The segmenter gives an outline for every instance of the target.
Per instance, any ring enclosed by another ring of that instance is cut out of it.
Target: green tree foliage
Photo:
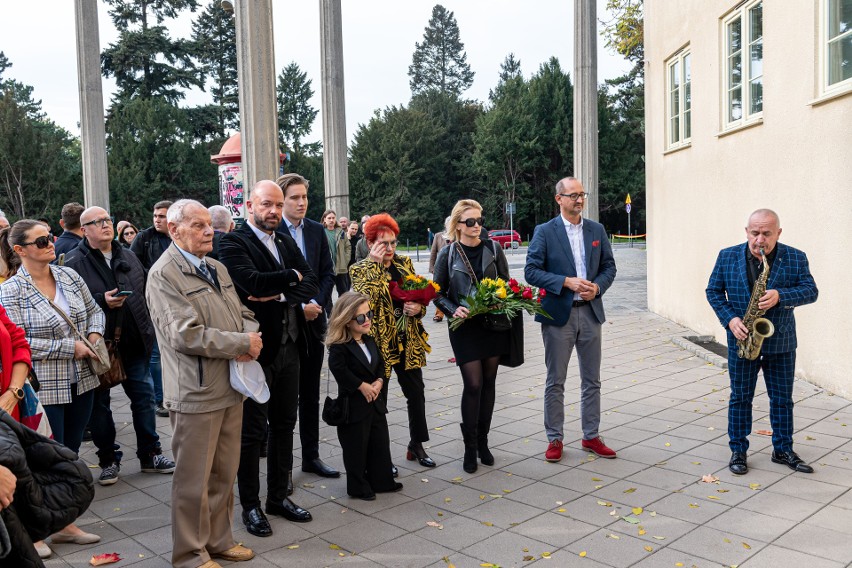
[[[199,70],[213,98],[213,104],[201,108],[202,116],[190,118],[191,122],[201,125],[210,125],[205,128],[219,138],[224,138],[227,130],[237,130],[239,126],[239,111],[238,80],[235,19],[233,15],[222,9],[220,0],[212,0],[192,23],[192,53],[199,64]]]
[[[298,154],[304,154],[313,155],[319,152],[319,142],[303,144],[303,138],[311,132],[318,110],[311,106],[310,100],[314,93],[311,85],[311,81],[295,62],[290,62],[278,76],[277,91],[279,138],[280,144]]]
[[[192,59],[192,42],[184,39],[172,39],[163,23],[166,19],[174,19],[184,9],[196,10],[198,6],[197,0],[104,0],[111,7],[110,15],[119,33],[119,39],[103,51],[101,61],[104,76],[115,78],[118,89],[117,99],[160,96],[173,103],[185,98],[184,89],[191,87],[203,87],[203,81]]]
[[[464,46],[460,39],[459,27],[453,13],[439,4],[434,6],[431,17],[425,30],[423,43],[416,43],[412,63],[409,68],[410,85],[413,96],[429,90],[437,90],[444,94],[450,94],[458,97],[473,84],[474,73],[467,62]]]
[[[644,56],[643,13],[643,0],[607,0],[606,10],[614,16],[605,25],[603,32],[606,42],[606,46],[612,49],[634,63],[641,65]]]
[[[368,124],[360,126],[353,140],[349,169],[350,179],[350,207],[353,212],[372,214],[385,211],[394,216],[400,225],[402,238],[418,239],[426,226],[434,226],[447,215],[452,204],[448,199],[446,183],[441,174],[447,163],[447,149],[438,144],[446,134],[443,127],[425,112],[403,107],[392,107],[376,112]]]
[[[82,199],[82,187],[79,144],[68,132],[48,119],[42,111],[40,102],[33,99],[31,86],[24,85],[12,79],[4,79],[0,85],[0,191],[0,207],[13,218],[40,217],[57,218],[62,205],[68,201]],[[0,51],[0,80],[11,64]]]

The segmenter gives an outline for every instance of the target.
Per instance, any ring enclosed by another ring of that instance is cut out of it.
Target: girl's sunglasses
[[[364,325],[368,319],[372,320],[374,316],[374,311],[370,310],[364,314],[360,314],[354,317],[352,321],[354,321],[359,325]]]
[[[53,244],[53,235],[54,234],[50,233],[46,236],[42,236],[35,239],[31,242],[23,243],[19,246],[29,246],[34,244],[39,249],[43,249],[47,248],[51,244]]]
[[[484,217],[480,217],[476,218],[470,218],[459,222],[467,226],[467,227],[471,228],[478,224],[480,227],[484,225],[484,221],[485,221]]]

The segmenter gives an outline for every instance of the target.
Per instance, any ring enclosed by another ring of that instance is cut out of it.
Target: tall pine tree
[[[319,152],[319,143],[315,142],[304,145],[303,140],[312,130],[318,111],[310,105],[310,100],[314,93],[311,81],[295,62],[290,62],[278,76],[277,91],[279,138],[280,144],[298,154],[315,154]]]
[[[461,42],[459,28],[453,13],[446,10],[442,5],[438,4],[433,8],[431,17],[425,31],[422,43],[416,43],[413,61],[409,68],[411,93],[415,95],[431,90],[437,90],[443,94],[453,96],[457,98],[473,84],[474,73],[468,64],[463,42]]]
[[[199,69],[213,99],[213,103],[199,109],[199,113],[207,113],[211,123],[211,128],[220,138],[224,138],[226,130],[239,130],[239,103],[235,17],[222,9],[220,0],[212,0],[192,23],[192,51],[195,58],[200,64]],[[200,118],[191,122],[201,122],[203,117]]]

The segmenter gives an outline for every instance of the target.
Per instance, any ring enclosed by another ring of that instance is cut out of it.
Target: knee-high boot
[[[479,419],[477,426],[477,447],[479,457],[483,465],[493,466],[495,462],[494,457],[488,447],[488,434],[490,430],[495,400],[494,399],[494,393],[492,390],[490,398],[484,391],[481,400]]]
[[[463,461],[463,470],[468,473],[473,473],[477,471],[477,431],[476,426],[462,423],[460,426],[462,431],[465,449]]]

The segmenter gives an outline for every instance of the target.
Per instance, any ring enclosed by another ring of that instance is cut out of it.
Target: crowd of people
[[[151,226],[141,231],[130,221],[115,222],[106,209],[71,203],[62,208],[62,235],[56,240],[45,221],[24,219],[10,225],[0,211],[0,376],[0,418],[23,422],[24,389],[35,384],[47,435],[75,454],[64,457],[74,462],[88,428],[97,451],[102,486],[118,481],[123,453],[117,441],[109,387],[95,371],[99,345],[123,364],[121,384],[129,400],[141,472],[172,475],[172,564],[180,568],[217,568],[216,560],[249,561],[255,553],[234,540],[231,526],[236,480],[246,531],[261,538],[274,534],[267,514],[297,522],[312,522],[312,513],[297,504],[293,478],[295,425],[299,423],[302,471],[336,479],[341,473],[321,459],[319,431],[322,364],[327,351],[329,370],[337,384],[336,424],[349,497],[366,500],[402,489],[391,450],[387,419],[389,386],[394,376],[406,400],[409,435],[405,458],[427,469],[438,465],[425,451],[429,436],[423,371],[431,348],[423,321],[428,304],[395,297],[389,284],[417,275],[412,260],[398,250],[400,226],[384,212],[351,221],[327,209],[318,221],[307,218],[310,181],[293,173],[255,184],[246,203],[245,222],[237,226],[226,208],[185,199],[155,203]],[[792,374],[796,337],[791,308],[817,300],[817,291],[803,252],[777,243],[781,222],[771,210],[757,210],[748,220],[747,243],[721,252],[706,294],[729,335],[732,393],[730,410],[731,472],[744,475],[756,373],[762,368],[770,388],[774,460],[802,473],[813,470],[792,451]],[[558,215],[535,229],[523,274],[530,285],[542,288],[540,323],[547,369],[542,420],[548,443],[542,458],[552,463],[562,460],[566,372],[575,348],[579,361],[582,449],[611,460],[617,455],[600,437],[603,297],[617,275],[612,248],[602,225],[581,216],[587,194],[578,180],[568,177],[555,184]],[[472,199],[456,202],[439,233],[428,232],[432,247],[429,265],[437,291],[434,320],[466,321],[447,332],[463,386],[460,403],[463,471],[471,473],[496,461],[489,442],[500,365],[506,365],[518,328],[497,326],[471,312],[466,300],[482,280],[511,280],[503,247],[487,238],[483,207]],[[736,343],[751,333],[741,320],[765,257],[774,271],[758,304],[767,317],[786,324],[764,342],[764,354],[747,364],[736,358]],[[27,528],[15,544],[35,559],[51,556],[49,541],[89,544],[100,538],[76,527],[67,515],[47,527]],[[246,398],[231,386],[238,363],[258,363],[269,399]],[[0,458],[0,505],[5,523],[18,506],[13,465]],[[174,461],[162,453],[155,417],[169,417]],[[92,497],[82,490],[68,508],[81,514]],[[262,504],[261,458],[266,458],[266,498]]]

